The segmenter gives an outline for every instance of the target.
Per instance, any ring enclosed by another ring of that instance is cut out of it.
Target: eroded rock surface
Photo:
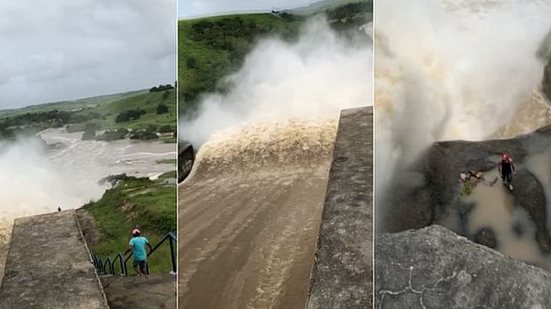
[[[382,219],[378,227],[379,232],[396,232],[412,229],[418,229],[437,223],[445,225],[441,222],[453,211],[459,222],[452,230],[473,240],[476,231],[469,231],[470,213],[476,204],[466,204],[462,194],[462,189],[458,180],[460,174],[470,171],[479,171],[486,173],[496,169],[501,154],[504,150],[511,154],[517,168],[512,184],[515,190],[507,194],[512,197],[514,206],[512,210],[519,208],[526,212],[535,229],[534,238],[542,252],[547,253],[551,252],[551,239],[547,222],[547,201],[551,196],[547,196],[545,191],[551,176],[551,164],[549,160],[536,166],[528,164],[534,158],[540,156],[551,157],[551,125],[529,134],[510,139],[493,140],[478,142],[459,141],[437,142],[427,149],[413,166],[404,171],[399,171],[389,189],[393,193],[387,194],[388,198],[383,204],[393,206],[381,209]],[[485,181],[490,183],[492,178]]]
[[[551,301],[551,274],[539,268],[509,258],[496,251],[474,243],[438,225],[434,225],[420,230],[410,230],[398,233],[377,235],[375,250],[376,254],[375,265],[376,270],[375,299],[376,308],[541,308],[549,308]]]

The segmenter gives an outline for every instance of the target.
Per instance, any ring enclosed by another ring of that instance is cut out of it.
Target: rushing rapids
[[[336,122],[332,120],[308,121],[295,120],[275,123],[263,123],[237,127],[218,132],[200,149],[194,169],[189,177],[179,188],[180,211],[179,216],[179,255],[183,262],[180,266],[180,300],[184,307],[197,308],[216,308],[222,306],[230,308],[257,308],[266,307],[287,308],[304,307],[306,300],[324,199],[336,130]]]

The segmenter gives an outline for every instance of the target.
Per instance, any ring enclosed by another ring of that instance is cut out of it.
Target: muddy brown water
[[[83,132],[68,133],[63,127],[41,131],[37,135],[52,147],[47,148],[20,146],[20,160],[16,160],[17,167],[3,173],[14,173],[14,175],[5,175],[13,179],[1,193],[0,200],[4,206],[0,215],[0,281],[3,276],[4,264],[14,218],[52,212],[59,206],[63,209],[77,208],[92,200],[100,198],[109,185],[97,183],[104,177],[115,174],[126,173],[131,176],[146,177],[154,177],[164,172],[175,170],[175,164],[160,164],[156,161],[176,158],[176,143],[142,142],[123,140],[111,142],[95,141],[85,141],[81,139]],[[0,160],[8,160],[1,165],[10,167],[10,160],[14,160],[13,156],[0,156]]]
[[[524,209],[517,205],[510,191],[502,182],[496,169],[484,173],[485,181],[478,183],[470,195],[461,198],[463,203],[473,205],[471,210],[467,212],[466,223],[466,232],[470,235],[474,235],[483,228],[490,228],[496,237],[497,243],[496,250],[514,259],[520,260],[551,271],[551,257],[542,253],[535,238],[536,228],[534,223]],[[465,228],[462,224],[457,208],[452,207],[450,212],[438,223],[455,231],[460,231]]]
[[[191,177],[179,186],[179,304],[184,308],[304,308],[307,300],[310,274],[313,264],[330,164],[331,152],[336,130],[335,122],[318,124],[304,123],[293,123],[278,127],[257,126],[220,139],[215,144],[203,146],[198,156],[198,162]]]

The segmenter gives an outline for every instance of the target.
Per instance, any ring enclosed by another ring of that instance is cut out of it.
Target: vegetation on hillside
[[[147,139],[158,139],[157,133],[163,128],[163,133],[176,132],[177,111],[176,104],[176,89],[170,85],[159,85],[146,91],[136,92],[119,96],[109,96],[107,100],[91,100],[84,104],[69,102],[35,106],[27,108],[0,113],[0,138],[13,138],[17,135],[25,133],[33,134],[43,129],[67,126],[68,132],[84,131],[83,139],[111,140],[124,138]],[[168,141],[175,141],[175,136],[171,136]]]
[[[286,12],[274,12],[270,14],[248,14],[221,16],[187,20],[180,20],[178,25],[179,37],[179,53],[178,57],[179,75],[179,110],[182,115],[190,116],[196,109],[201,95],[211,92],[225,92],[227,88],[223,81],[224,77],[237,70],[242,64],[246,56],[260,39],[271,36],[277,36],[288,41],[296,39],[301,26],[311,15],[325,14],[332,28],[340,32],[344,32],[354,29],[372,19],[372,0],[362,0],[347,4],[308,15],[296,15]]]
[[[224,91],[225,86],[221,84],[221,79],[241,66],[246,54],[251,50],[257,40],[261,37],[269,35],[279,35],[286,39],[291,40],[298,34],[298,30],[303,18],[291,16],[283,18],[269,14],[249,14],[206,18],[194,20],[179,20],[179,78],[180,82],[179,93],[179,107],[181,111],[191,111],[196,107],[200,94],[215,91]]]
[[[146,178],[137,178],[121,175],[109,178],[110,182],[117,181],[116,185],[105,192],[101,199],[84,205],[81,209],[94,217],[95,227],[99,235],[94,243],[88,243],[91,253],[104,258],[109,257],[113,258],[118,252],[124,253],[128,247],[128,242],[131,236],[131,230],[136,227],[142,231],[142,235],[148,238],[153,247],[169,232],[175,232],[177,219],[176,208],[176,198],[175,171],[162,174],[157,181]],[[170,254],[168,243],[164,243],[149,259],[150,265],[150,272],[167,272],[171,270]],[[132,263],[128,263],[129,271]]]

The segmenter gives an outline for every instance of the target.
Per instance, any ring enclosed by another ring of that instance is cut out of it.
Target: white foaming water
[[[47,149],[36,139],[23,138],[15,142],[0,142],[0,167],[2,171],[0,178],[0,200],[2,204],[2,214],[0,218],[8,222],[18,217],[55,211],[59,206],[63,209],[79,207],[91,200],[100,198],[108,185],[97,182],[109,175],[124,173],[130,176],[150,177],[166,171],[174,170],[176,166],[169,164],[157,164],[157,160],[176,158],[175,144],[167,144],[159,142],[142,143],[125,140],[112,142],[81,141],[82,132],[68,133],[63,129],[48,129],[38,134],[47,144],[56,144],[54,148]]]
[[[322,18],[317,18],[308,22],[302,31],[297,42],[289,43],[277,38],[267,39],[260,42],[246,58],[243,67],[237,72],[226,79],[232,85],[227,95],[209,94],[202,99],[197,117],[189,121],[181,121],[180,136],[196,145],[202,145],[214,131],[240,124],[284,121],[290,119],[337,119],[340,109],[372,105],[372,48],[365,36],[353,43],[340,36],[330,28],[326,20]],[[371,27],[365,26],[361,35],[369,36]]]
[[[462,139],[479,140],[489,136],[508,124],[516,115],[519,108],[528,102],[542,78],[543,64],[536,54],[550,27],[551,2],[537,1],[484,1],[475,3],[471,1],[416,1],[398,0],[378,2],[376,6],[376,59],[375,80],[376,110],[375,114],[376,128],[376,188],[377,204],[382,203],[385,190],[395,170],[408,165],[415,160],[423,149],[438,140]]]

